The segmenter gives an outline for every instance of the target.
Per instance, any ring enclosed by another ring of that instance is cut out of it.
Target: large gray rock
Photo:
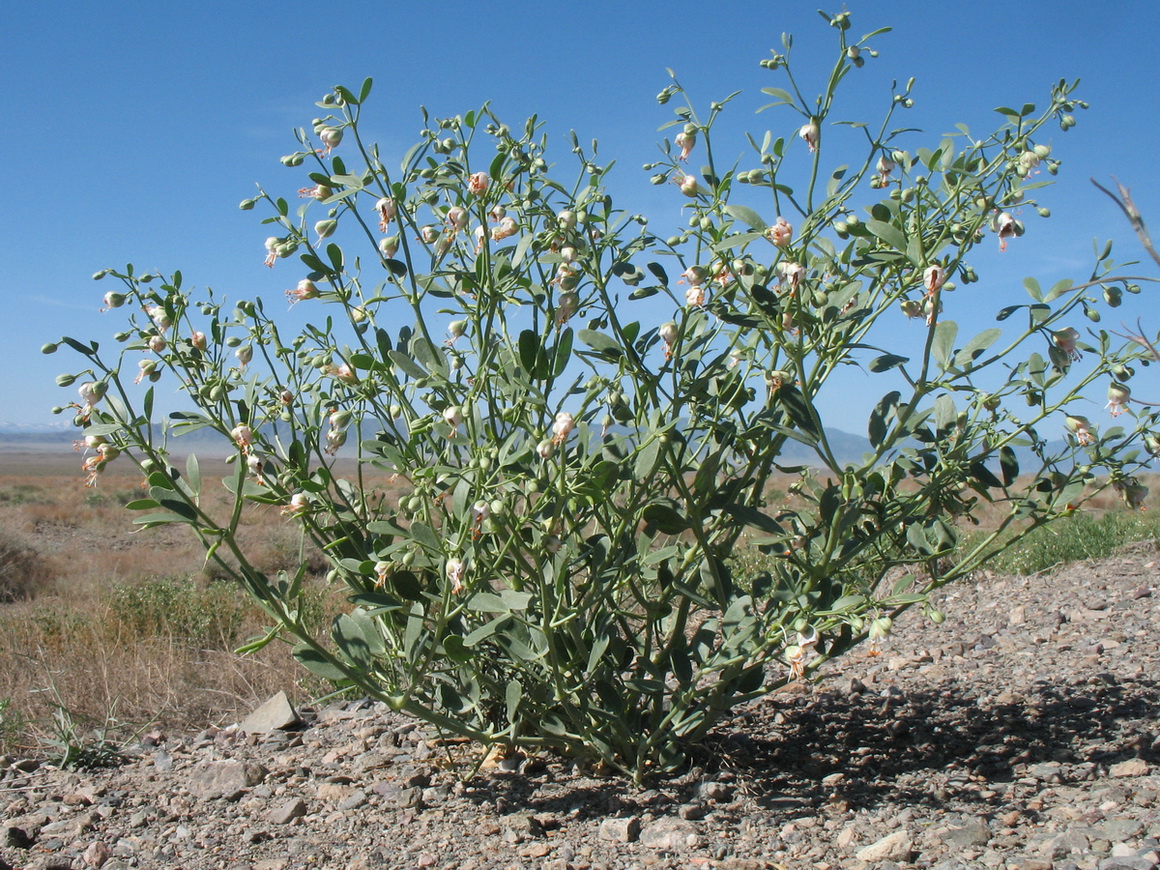
[[[913,850],[913,843],[908,833],[904,830],[899,830],[859,850],[855,855],[859,860],[869,863],[874,863],[882,861],[908,861]]]

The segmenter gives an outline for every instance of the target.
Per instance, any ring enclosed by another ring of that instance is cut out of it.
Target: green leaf
[[[774,87],[761,88],[761,92],[774,98],[779,101],[768,105],[773,106],[783,104],[794,105],[794,100],[792,96],[788,91]]]
[[[508,682],[505,692],[505,701],[507,717],[509,722],[514,724],[517,720],[517,716],[522,698],[523,688],[520,682],[513,678]]]
[[[963,348],[955,356],[954,363],[956,367],[965,368],[972,366],[975,360],[1001,336],[1002,332],[997,328],[989,328],[976,336]]]
[[[1041,289],[1037,280],[1033,277],[1025,277],[1022,283],[1025,289],[1034,302],[1041,303],[1044,301]]]
[[[419,366],[410,357],[398,350],[391,350],[388,357],[406,374],[414,378],[424,378],[429,374]]]
[[[623,355],[623,351],[615,339],[603,333],[589,329],[582,329],[577,334],[580,340],[594,350],[604,359],[615,360]]]
[[[730,216],[743,223],[755,230],[763,231],[769,226],[760,216],[757,212],[752,209],[745,206],[737,205],[727,205],[723,208]]]
[[[325,679],[336,681],[343,681],[349,678],[344,670],[335,665],[324,656],[313,648],[306,644],[298,644],[292,650],[292,656],[310,672]]]
[[[877,448],[885,439],[889,431],[889,425],[887,421],[894,412],[901,395],[900,391],[891,391],[882,398],[873,410],[868,423],[868,436],[872,447]]]
[[[821,438],[821,433],[811,409],[804,396],[796,387],[787,384],[782,386],[777,392],[777,400],[787,411],[791,420],[801,433],[815,443]]]
[[[568,328],[560,335],[552,355],[552,364],[551,373],[552,377],[560,377],[566,368],[571,356],[574,334],[572,328]]]
[[[494,593],[481,592],[475,594],[467,603],[467,609],[476,612],[502,613],[506,614],[511,613],[512,608],[504,598]]]
[[[1009,487],[1019,475],[1019,464],[1014,450],[1009,446],[1004,445],[1000,450],[1000,464],[1004,487]]]
[[[908,362],[910,358],[888,353],[877,357],[870,361],[868,365],[869,370],[873,373],[878,373],[887,371]]]
[[[898,251],[905,253],[909,247],[906,235],[892,224],[879,220],[869,219],[865,224],[868,230],[875,236]]]
[[[654,262],[650,262],[646,264],[646,268],[655,276],[662,286],[668,286],[669,282],[668,274],[661,264]]]
[[[196,455],[191,453],[187,458],[186,464],[187,478],[191,493],[196,496],[200,492],[201,486],[201,478],[199,462]]]
[[[957,324],[953,321],[941,321],[935,328],[933,339],[931,345],[931,352],[934,358],[944,369],[949,367],[952,352],[958,329]]]
[[[362,84],[358,99],[359,103],[364,102],[371,93],[373,82],[372,78],[367,77]]]
[[[471,632],[463,638],[463,642],[464,646],[470,648],[475,646],[482,641],[492,636],[501,628],[511,622],[511,618],[509,614],[504,614],[482,625]]]
[[[1014,313],[1025,306],[1020,305],[1011,305],[1013,306],[1008,306],[1000,310],[996,317],[996,320],[1001,322],[1006,320]]]
[[[674,535],[686,530],[689,526],[688,521],[684,516],[671,506],[658,503],[647,505],[642,512],[643,519],[649,524],[655,526],[662,534]]]
[[[1050,303],[1071,289],[1074,282],[1070,279],[1062,279],[1051,287],[1051,288],[1043,298],[1043,302]]]
[[[731,504],[722,506],[721,511],[742,523],[772,534],[779,534],[784,532],[783,528],[771,517],[755,508],[739,504]]]

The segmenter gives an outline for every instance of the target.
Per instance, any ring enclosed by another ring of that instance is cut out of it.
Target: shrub
[[[892,619],[1038,527],[1063,517],[1109,481],[1134,505],[1142,499],[1137,444],[1156,415],[1137,411],[1124,384],[1145,349],[1101,330],[1082,335],[1073,323],[1137,281],[1117,272],[1106,247],[1084,283],[1038,287],[997,313],[1004,326],[962,338],[949,314],[977,276],[967,258],[989,234],[1015,246],[1025,227],[1012,210],[1040,211],[1037,171],[1058,171],[1045,140],[1045,125],[1074,126],[1074,84],[1056,83],[1045,108],[1005,109],[997,132],[921,144],[894,119],[911,105],[910,88],[893,89],[880,126],[843,128],[830,115],[837,86],[863,64],[881,30],[853,42],[845,13],[829,18],[837,36],[834,70],[817,104],[805,102],[790,72],[789,45],[761,65],[785,76],[788,90],[769,88],[781,132],[754,139],[748,169],[718,162],[713,130],[731,97],[698,112],[675,77],[658,99],[676,103],[675,136],[650,170],[680,203],[685,229],[658,235],[647,218],[615,204],[604,183],[610,166],[573,136],[574,175],[554,166],[538,121],[509,128],[487,108],[429,122],[398,170],[361,133],[372,81],[325,95],[318,118],[282,163],[304,171],[303,206],[262,190],[241,207],[266,209],[268,265],[298,257],[291,302],[323,309],[292,338],[260,299],[235,302],[187,289],[181,276],[104,269],[124,286],[105,295],[106,306],[131,311],[113,359],[93,343],[61,339],[87,359],[73,413],[94,452],[85,464],[92,480],[129,447],[146,476],[149,494],[131,504],[142,526],[185,522],[201,537],[210,558],[249,590],[309,669],[341,686],[355,686],[443,729],[483,742],[592,755],[635,776],[674,767],[724,712],[889,631]],[[348,586],[351,609],[333,620],[334,648],[314,640],[300,617],[302,568],[267,577],[238,542],[238,522],[245,501],[274,505],[328,556],[331,579]],[[134,390],[128,373],[151,384],[171,372],[198,409],[170,415],[175,431],[210,427],[235,444],[231,513],[209,512],[197,458],[177,469],[154,437],[155,389]],[[882,397],[867,424],[871,450],[857,462],[839,463],[817,405],[837,369],[859,364],[881,383]],[[1000,526],[958,554],[958,525],[988,503],[1004,512]],[[1073,410],[1098,385],[1108,385],[1118,419],[1103,431]],[[732,572],[729,560],[742,537],[775,559],[751,577]],[[793,507],[770,510],[765,495],[773,474],[793,475]],[[792,440],[808,447],[814,462],[786,466],[783,450]],[[336,455],[347,448],[359,462],[349,479],[336,474]],[[830,152],[862,154],[846,168],[824,167]],[[367,483],[373,468],[394,476],[392,493]],[[1052,448],[1044,435],[1067,425],[1067,443]]]
[[[12,532],[0,529],[0,602],[9,602],[31,598],[43,591],[54,580],[54,571],[46,560],[20,536]]]

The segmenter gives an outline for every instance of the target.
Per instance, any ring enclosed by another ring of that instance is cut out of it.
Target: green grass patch
[[[1160,533],[1160,516],[1122,511],[1112,511],[1100,515],[1078,514],[1037,529],[987,563],[987,568],[998,573],[1022,575],[1035,574],[1064,563],[1103,558],[1111,555],[1126,544],[1146,540],[1156,540]],[[971,545],[971,535],[963,541],[964,549]]]

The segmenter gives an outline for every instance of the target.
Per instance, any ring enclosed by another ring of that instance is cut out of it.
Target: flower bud
[[[244,345],[237,348],[235,355],[243,369],[251,361],[253,353],[252,345]]]
[[[204,332],[198,331],[194,331],[191,336],[190,343],[192,347],[200,351],[205,351],[207,346],[207,338]]]
[[[318,135],[321,141],[326,147],[326,153],[339,145],[343,137],[343,132],[341,129],[326,127],[321,130]]]
[[[469,214],[463,207],[455,206],[448,210],[446,218],[449,227],[455,232],[459,232],[466,228],[469,218]]]
[[[659,336],[666,345],[670,345],[674,344],[679,336],[679,329],[676,323],[670,321],[662,325],[658,331]]]
[[[101,311],[122,307],[126,300],[126,295],[115,291],[109,291],[103,296],[104,306]]]
[[[314,230],[318,237],[319,242],[326,238],[330,237],[335,232],[337,225],[337,220],[333,219],[326,219],[315,223]]]
[[[451,322],[448,327],[448,331],[453,341],[465,334],[467,324],[467,320],[457,320]]]

